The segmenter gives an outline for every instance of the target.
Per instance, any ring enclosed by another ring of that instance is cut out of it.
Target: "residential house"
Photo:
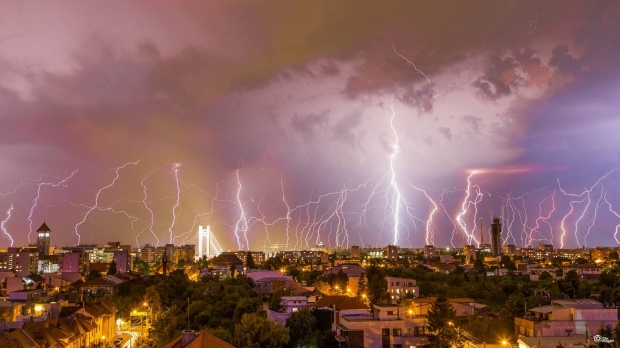
[[[597,301],[589,299],[564,299],[562,300],[552,300],[550,305],[541,306],[529,309],[526,317],[515,317],[515,334],[528,337],[547,337],[552,336],[556,337],[576,335],[585,335],[587,329],[590,333],[594,333],[601,325],[615,327],[618,322],[618,309],[608,309],[604,308],[603,304]]]

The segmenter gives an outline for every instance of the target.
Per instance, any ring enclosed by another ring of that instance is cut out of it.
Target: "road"
[[[132,331],[116,331],[116,332],[118,336],[116,337],[121,337],[124,339],[119,347],[126,348],[130,348],[134,346],[136,341],[140,335],[140,333]]]

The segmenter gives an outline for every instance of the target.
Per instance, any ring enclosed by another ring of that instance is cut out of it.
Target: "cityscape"
[[[0,2],[0,310],[0,348],[83,348],[316,347],[361,348],[589,348],[620,347],[620,183],[620,110],[617,93],[620,80],[620,3],[612,1],[368,1],[191,1],[177,2]]]

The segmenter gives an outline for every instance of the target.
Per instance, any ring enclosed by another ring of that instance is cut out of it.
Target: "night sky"
[[[320,241],[331,247],[354,245],[420,247],[427,244],[450,248],[481,241],[481,219],[486,242],[493,217],[503,219],[505,243],[534,247],[542,242],[567,247],[617,245],[620,233],[620,142],[620,4],[613,1],[258,1],[158,1],[54,2],[6,1],[0,4],[0,194],[1,248],[23,245],[36,238],[33,233],[45,219],[52,231],[53,246],[116,241],[134,245],[197,242],[198,225],[209,225],[224,249],[263,249],[273,244],[288,244],[290,249],[310,248]]]

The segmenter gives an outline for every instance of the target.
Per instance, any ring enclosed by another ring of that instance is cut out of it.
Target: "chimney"
[[[196,336],[196,333],[192,330],[183,330],[182,332],[181,347],[184,347],[194,340]]]

